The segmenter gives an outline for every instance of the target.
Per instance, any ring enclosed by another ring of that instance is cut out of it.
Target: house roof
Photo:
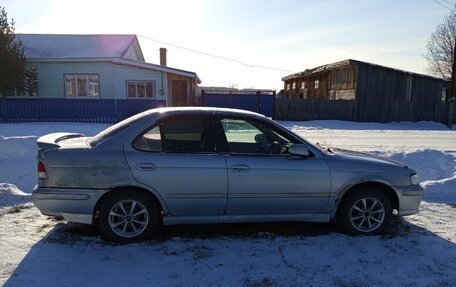
[[[188,77],[196,78],[199,84],[201,81],[196,73],[155,64],[145,62],[143,54],[136,35],[117,35],[109,34],[87,35],[55,34],[16,34],[17,38],[21,41],[24,48],[24,53],[27,61],[36,62],[110,62],[115,64],[124,65],[153,70],[176,74]]]
[[[307,69],[301,72],[296,73],[288,75],[282,78],[282,81],[284,81],[305,76],[315,74],[329,70],[348,66],[354,64],[360,64],[359,63],[377,67],[379,67],[403,73],[431,78],[437,80],[446,81],[445,79],[417,73],[407,71],[371,63],[352,59],[345,60],[320,66],[311,69]]]
[[[16,36],[23,43],[25,57],[28,59],[73,59],[110,58],[123,58],[127,57],[127,52],[132,45],[135,46],[138,57],[138,59],[144,61],[143,55],[138,43],[136,35],[80,35],[58,34],[17,34]]]
[[[114,62],[112,63],[123,65],[154,70],[166,72],[193,78],[196,78],[198,84],[200,84],[202,80],[198,77],[196,73],[189,71],[183,70],[155,64],[145,62],[141,62],[123,59],[115,59],[111,61]]]

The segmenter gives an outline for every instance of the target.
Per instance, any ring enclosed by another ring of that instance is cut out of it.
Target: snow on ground
[[[423,149],[431,149],[443,151],[451,151],[456,152],[456,131],[447,129],[445,125],[439,123],[429,122],[421,122],[415,123],[409,122],[387,123],[363,123],[330,120],[326,121],[290,122],[279,122],[283,125],[296,132],[305,138],[313,142],[318,142],[325,145],[334,146],[361,151],[383,151],[408,152]]]
[[[329,224],[311,224],[299,223],[178,226],[166,227],[157,240],[125,246],[107,244],[101,241],[93,228],[84,225],[69,223],[41,215],[29,202],[29,195],[36,182],[36,138],[47,133],[63,131],[78,132],[93,135],[108,125],[61,123],[0,124],[0,285],[11,286],[130,286],[379,286],[456,286],[456,184],[456,131],[447,129],[444,125],[429,122],[411,123],[357,123],[337,121],[313,121],[309,122],[280,122],[311,141],[331,146],[370,152],[398,160],[416,169],[426,190],[420,214],[396,219],[388,236],[354,237],[336,233]]]

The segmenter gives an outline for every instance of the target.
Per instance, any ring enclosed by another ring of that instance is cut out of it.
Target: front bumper
[[[61,216],[68,220],[81,223],[92,224],[93,214],[95,206],[97,202],[103,194],[109,190],[81,189],[44,188],[40,187],[35,187],[32,194],[32,202],[44,215]]]
[[[419,206],[423,198],[424,190],[421,186],[417,185],[413,185],[409,186],[405,186],[395,187],[396,192],[398,196],[399,202],[399,206],[398,215],[403,216],[415,214],[419,212]]]

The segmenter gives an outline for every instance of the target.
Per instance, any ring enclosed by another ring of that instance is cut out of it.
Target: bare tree
[[[429,65],[429,69],[433,74],[441,76],[446,79],[451,79],[455,41],[456,29],[456,9],[452,9],[449,15],[445,16],[443,23],[439,24],[431,35],[426,47],[427,49],[425,56]]]

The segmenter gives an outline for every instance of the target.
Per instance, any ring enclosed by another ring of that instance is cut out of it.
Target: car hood
[[[361,171],[371,170],[382,171],[387,171],[395,168],[404,169],[409,169],[407,166],[399,162],[386,158],[367,153],[335,148],[331,148],[332,153],[330,153],[332,159],[338,162],[343,166],[346,164],[350,166],[350,169],[358,169]]]

